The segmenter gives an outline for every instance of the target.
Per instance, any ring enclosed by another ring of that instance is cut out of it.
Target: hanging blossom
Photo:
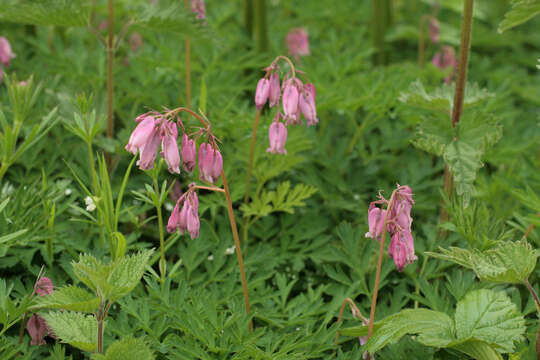
[[[286,37],[286,42],[290,53],[297,61],[300,56],[305,56],[310,55],[309,43],[308,34],[305,29],[299,28],[294,28],[289,31]]]
[[[179,198],[168,221],[167,230],[169,233],[173,233],[177,230],[183,233],[188,232],[193,240],[199,236],[200,223],[198,213],[199,201],[195,189],[195,184],[192,183],[188,191]]]
[[[319,121],[317,115],[315,99],[316,95],[315,88],[312,83],[308,83],[304,84],[296,75],[292,62],[288,59],[279,55],[265,70],[266,72],[265,76],[258,81],[255,94],[255,103],[257,110],[262,110],[268,101],[270,107],[279,107],[281,101],[282,106],[282,113],[278,110],[269,129],[269,137],[270,147],[266,150],[271,153],[276,153],[285,154],[286,151],[284,147],[287,139],[287,125],[302,125],[301,115],[305,118],[308,126],[316,125]],[[289,62],[291,69],[285,76],[282,83],[280,83],[280,68],[277,62],[281,57]]]
[[[196,19],[203,20],[203,25],[207,24],[206,23],[205,21],[206,17],[206,9],[204,0],[191,0],[191,7],[192,13],[196,13]]]
[[[3,77],[3,66],[9,66],[12,59],[16,57],[16,56],[13,52],[10,44],[8,40],[4,37],[0,37],[0,82],[2,81]]]
[[[393,199],[391,203],[379,194],[380,199],[369,204],[368,219],[369,230],[365,236],[380,241],[385,231],[389,232],[391,236],[391,240],[388,251],[389,256],[393,259],[395,264],[399,271],[403,270],[405,266],[417,260],[414,248],[414,241],[411,232],[412,219],[410,213],[414,203],[412,191],[409,186],[398,186],[393,195]],[[391,207],[385,210],[375,206],[379,204]]]
[[[448,68],[451,68],[451,72],[449,74],[445,79],[445,83],[450,84],[456,70],[458,63],[456,56],[455,49],[451,46],[446,45],[441,47],[441,49],[435,55],[432,60],[433,65],[440,69],[445,70]]]
[[[433,44],[437,44],[439,42],[440,32],[440,25],[438,21],[435,17],[430,17],[428,25],[428,32],[430,39]]]
[[[42,345],[46,344],[44,338],[47,336],[56,339],[56,335],[54,333],[50,328],[42,317],[35,313],[28,321],[27,326],[27,330],[31,338],[31,345]],[[34,288],[34,292],[40,296],[46,296],[54,292],[52,281],[46,277],[41,277],[35,284]]]

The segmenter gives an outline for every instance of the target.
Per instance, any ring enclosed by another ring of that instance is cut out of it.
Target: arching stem
[[[256,114],[255,121],[253,128],[250,147],[250,150],[248,166],[246,182],[246,188],[245,192],[244,203],[247,203],[249,199],[250,193],[251,178],[252,172],[253,163],[256,138],[257,131],[261,114],[261,110],[259,109]]]

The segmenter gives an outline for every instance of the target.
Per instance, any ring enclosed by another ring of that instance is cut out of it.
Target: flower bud
[[[440,30],[440,26],[438,21],[435,17],[431,17],[428,24],[428,30],[429,36],[432,42],[432,43],[437,44],[439,41]]]
[[[15,58],[16,56],[13,52],[10,44],[8,40],[4,37],[0,37],[0,65],[9,66],[10,64],[11,59]]]
[[[269,103],[270,107],[275,107],[279,105],[279,103],[281,95],[281,90],[279,76],[278,71],[274,72],[270,75],[269,99]]]
[[[45,320],[37,314],[33,314],[31,318],[28,321],[27,326],[27,330],[31,338],[30,345],[42,345],[46,344],[44,339],[46,335],[47,337],[48,332],[48,328]]]
[[[217,179],[221,173],[223,165],[222,157],[218,149],[213,149],[211,145],[207,143],[201,143],[199,150],[199,165],[200,179],[207,182],[214,183]]]
[[[176,124],[173,122],[169,122],[165,121],[163,125],[162,148],[163,150],[161,154],[167,163],[169,172],[180,174],[180,156],[178,148],[177,139],[178,134]]]
[[[441,50],[437,53],[435,55],[432,60],[433,65],[443,70],[448,68],[452,68],[450,74],[444,79],[447,84],[451,83],[452,78],[454,74],[458,64],[455,51],[453,47],[449,46],[443,46]]]
[[[270,146],[267,150],[267,152],[274,153],[286,154],[285,145],[287,138],[287,130],[284,124],[278,121],[274,121],[271,125],[269,129],[269,140]]]
[[[304,88],[299,97],[299,107],[302,113],[306,119],[308,126],[315,125],[318,121],[316,110],[315,100],[313,96],[311,91],[308,91]]]
[[[196,147],[195,140],[191,139],[184,133],[182,140],[182,151],[181,149],[182,155],[183,167],[187,172],[192,172],[195,166],[196,160]]]
[[[131,135],[127,145],[126,145],[125,149],[133,154],[137,154],[137,152],[143,148],[150,138],[155,131],[156,123],[154,117],[150,116],[146,116],[142,118],[140,116],[135,120],[140,122],[139,123],[134,130]]]
[[[54,291],[53,285],[51,280],[47,277],[41,277],[36,283],[34,287],[34,292],[41,296],[45,296],[53,293]]]
[[[269,96],[270,85],[270,81],[269,80],[265,78],[261,78],[258,82],[256,89],[255,98],[255,102],[257,110],[259,110],[263,108],[267,101]]]
[[[286,37],[286,42],[288,46],[290,54],[294,56],[295,59],[297,59],[301,56],[310,55],[309,45],[309,41],[307,32],[301,28],[296,28],[290,30]]]
[[[283,103],[284,117],[288,123],[286,124],[292,123],[296,123],[301,120],[297,116],[298,104],[299,98],[298,91],[292,80],[288,80],[285,86],[283,94]]]
[[[417,258],[415,254],[414,245],[414,241],[412,235],[409,230],[405,230],[407,231],[396,232],[392,237],[388,252],[389,256],[393,259],[398,271],[403,271],[404,267],[409,264],[413,263]]]

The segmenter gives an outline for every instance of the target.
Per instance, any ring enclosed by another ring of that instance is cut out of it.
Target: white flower
[[[92,197],[88,196],[85,198],[86,210],[90,212],[91,212],[95,210],[96,208],[96,206]]]
[[[213,255],[209,255],[211,256],[207,256],[209,257],[207,258],[209,261],[213,261],[214,260],[214,256]]]
[[[65,195],[67,196],[71,195],[72,191],[70,188],[67,188],[65,191]]]
[[[174,206],[170,203],[165,203],[165,209],[169,212],[171,212],[174,208]]]
[[[225,255],[230,255],[234,254],[235,250],[235,246],[233,246],[231,247],[226,249],[225,251]]]

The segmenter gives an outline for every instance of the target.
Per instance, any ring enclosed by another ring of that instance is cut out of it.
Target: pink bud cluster
[[[438,20],[434,17],[430,17],[428,25],[428,31],[430,39],[433,44],[437,44],[439,41],[440,30],[440,26]]]
[[[187,231],[189,232],[192,239],[198,238],[199,234],[200,223],[198,213],[199,201],[195,189],[194,184],[191,184],[189,190],[184,194],[179,197],[172,213],[168,221],[167,228],[168,233],[172,233],[178,230],[183,233]]]
[[[196,14],[196,19],[203,20],[203,22],[206,18],[206,9],[204,0],[191,0],[191,8],[192,12]],[[204,21],[203,24],[205,24]]]
[[[314,125],[318,123],[315,99],[316,95],[314,84],[310,83],[305,84],[294,74],[288,73],[280,85],[279,70],[279,66],[275,60],[266,70],[265,76],[259,80],[256,88],[255,99],[255,103],[257,110],[261,110],[268,102],[270,107],[278,107],[281,99],[283,113],[278,111],[275,116],[269,130],[269,135],[270,147],[266,150],[271,153],[286,154],[285,146],[287,135],[286,125],[299,125],[303,124],[301,118],[302,114],[306,120],[308,126]],[[285,125],[279,120],[284,119]]]
[[[4,37],[0,37],[0,82],[2,81],[3,77],[3,66],[9,66],[12,59],[16,56],[13,52],[10,44],[8,40]]]
[[[56,339],[56,337],[54,333],[47,324],[45,320],[37,314],[33,314],[31,318],[28,320],[27,327],[28,332],[31,338],[31,345],[41,345],[46,344],[44,338],[47,336]],[[53,293],[54,291],[52,282],[49,278],[45,277],[41,277],[36,283],[34,287],[34,292],[41,296],[45,296]]]
[[[305,29],[299,28],[294,28],[289,31],[286,37],[286,42],[290,53],[297,61],[301,55],[302,56],[310,55],[309,43],[308,34]]]
[[[376,239],[380,241],[385,231],[389,231],[391,238],[388,252],[399,271],[403,270],[405,266],[417,260],[414,249],[414,241],[411,232],[412,219],[410,215],[411,210],[414,203],[412,191],[409,186],[398,186],[394,193],[392,203],[391,203],[379,194],[380,200],[370,203],[368,214],[368,220],[369,230],[366,234],[366,237]],[[378,204],[385,204],[391,208],[385,210],[375,206]]]
[[[446,45],[441,47],[441,49],[435,55],[432,60],[433,65],[443,70],[450,68],[452,69],[451,73],[445,78],[445,83],[450,84],[457,68],[458,62],[454,48],[451,46]]]

